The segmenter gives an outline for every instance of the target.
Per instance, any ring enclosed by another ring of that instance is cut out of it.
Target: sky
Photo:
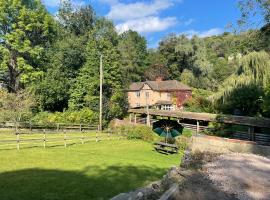
[[[129,29],[137,31],[147,39],[149,48],[154,48],[158,46],[159,41],[170,33],[174,33],[178,35],[185,34],[190,37],[196,35],[200,37],[204,37],[221,34],[225,31],[230,31],[226,28],[229,23],[235,23],[240,16],[240,13],[237,7],[237,0],[72,0],[72,3],[77,6],[81,6],[89,4],[94,8],[98,16],[104,16],[113,21],[119,34]],[[54,15],[57,11],[60,0],[42,0],[49,11]]]

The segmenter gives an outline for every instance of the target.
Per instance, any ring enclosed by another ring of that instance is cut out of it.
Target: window
[[[173,110],[173,105],[162,105],[161,109],[164,110],[169,110],[167,111]]]
[[[137,102],[136,107],[140,107],[140,103],[138,103]]]
[[[146,97],[148,100],[149,96],[149,92],[145,92]]]
[[[138,98],[140,98],[140,92],[136,92],[137,99]]]
[[[171,100],[171,93],[167,93],[167,99]]]

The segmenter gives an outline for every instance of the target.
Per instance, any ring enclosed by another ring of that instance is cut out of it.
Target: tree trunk
[[[8,88],[10,92],[16,92],[20,89],[19,78],[19,73],[17,69],[17,60],[15,55],[13,54],[10,59],[8,67],[9,71],[9,84]]]

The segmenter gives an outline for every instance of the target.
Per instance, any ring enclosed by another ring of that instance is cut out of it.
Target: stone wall
[[[270,146],[266,146],[258,145],[255,142],[232,139],[223,138],[211,136],[201,135],[196,135],[198,136],[193,136],[190,140],[188,145],[190,149],[192,152],[199,151],[203,152],[222,153],[230,153],[234,152],[241,153],[252,153],[261,155],[266,156],[270,156]]]

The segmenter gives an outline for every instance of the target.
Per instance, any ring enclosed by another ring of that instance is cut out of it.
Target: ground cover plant
[[[179,165],[181,155],[166,155],[160,154],[154,151],[151,143],[144,142],[139,140],[113,140],[111,141],[90,142],[83,145],[72,145],[65,148],[62,146],[46,148],[39,147],[22,149],[18,151],[16,150],[0,150],[0,192],[2,200],[20,199],[23,200],[34,199],[39,200],[78,199],[82,200],[87,199],[108,199],[119,193],[128,191],[145,185],[152,181],[160,179],[165,173],[168,168],[174,165]]]

